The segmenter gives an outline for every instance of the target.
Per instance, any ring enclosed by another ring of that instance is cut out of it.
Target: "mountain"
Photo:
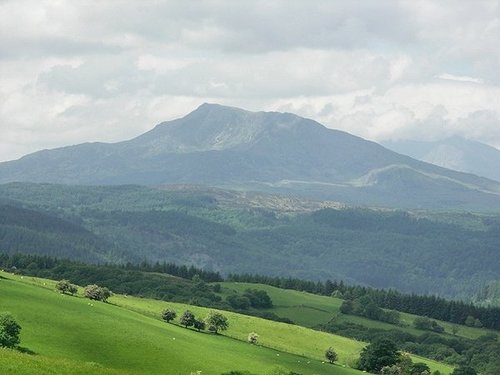
[[[430,163],[446,168],[473,174],[495,180],[500,182],[500,150],[491,146],[479,142],[458,137],[453,137],[432,142],[406,140],[402,141],[385,141],[381,144],[393,151]]]
[[[204,104],[183,118],[159,124],[152,130],[134,139],[113,144],[99,143],[88,143],[33,153],[14,161],[0,163],[0,183],[21,181],[100,185],[139,184],[149,185],[190,183],[306,196],[311,198],[335,200],[353,204],[401,207],[428,207],[480,209],[500,209],[500,183],[483,178],[438,167],[388,150],[380,145],[340,131],[329,129],[314,121],[288,113],[254,112],[213,104]]]

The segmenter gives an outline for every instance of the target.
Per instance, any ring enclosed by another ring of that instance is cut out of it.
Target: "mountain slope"
[[[485,177],[493,180],[500,181],[500,150],[480,142],[465,139],[458,137],[450,138],[432,142],[418,141],[387,141],[381,142],[385,147],[399,153],[410,156],[416,159],[444,167]]]
[[[250,112],[235,108],[205,103],[195,111],[180,119],[160,124],[150,131],[132,140],[113,144],[91,143],[37,152],[15,161],[0,163],[0,182],[23,181],[81,184],[151,184],[196,183],[250,190],[261,190],[362,204],[414,207],[444,207],[494,209],[500,208],[500,183],[434,166],[390,151],[379,145],[337,130],[328,129],[314,121],[286,113]]]

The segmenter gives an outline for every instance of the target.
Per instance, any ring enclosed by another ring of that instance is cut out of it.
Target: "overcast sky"
[[[443,1],[330,0],[326,1],[234,1],[46,1],[0,0],[0,161],[14,159],[36,150],[90,141],[112,142],[131,138],[151,128],[159,122],[183,116],[204,102],[215,102],[255,110],[289,111],[315,119],[329,127],[342,129],[371,140],[400,139],[436,139],[456,134],[500,147],[500,1],[457,0]]]

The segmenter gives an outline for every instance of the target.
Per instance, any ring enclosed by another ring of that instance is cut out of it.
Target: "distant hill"
[[[387,141],[381,142],[384,146],[396,152],[413,157],[413,158],[437,165],[442,167],[473,174],[495,180],[500,182],[500,150],[491,146],[479,142],[458,137],[452,137],[443,140],[431,142],[404,140],[406,141]]]
[[[160,124],[150,131],[132,140],[112,144],[90,143],[37,152],[14,161],[0,163],[0,183],[20,181],[102,185],[135,184],[151,185],[170,184],[199,184],[248,190],[264,191],[289,195],[346,202],[351,204],[401,207],[456,208],[493,210],[500,209],[500,183],[483,178],[442,168],[395,153],[379,145],[340,131],[329,129],[314,121],[288,113],[254,112],[212,104],[204,104],[185,117]]]
[[[57,217],[49,213],[28,209],[13,205],[0,203],[0,252],[10,254],[23,253],[47,255],[61,257],[70,257],[76,260],[94,263],[106,261],[121,261],[123,256],[116,246],[94,234],[77,223]]]
[[[0,251],[45,254],[90,262],[111,262],[170,261],[182,264],[189,264],[223,273],[250,273],[317,280],[334,279],[381,288],[393,288],[403,291],[469,299],[489,283],[500,278],[498,247],[500,240],[500,216],[482,214],[454,213],[412,213],[396,210],[379,210],[344,208],[336,209],[332,202],[310,202],[260,194],[253,194],[195,187],[178,187],[157,189],[141,186],[78,186],[14,183],[0,186],[0,198],[22,207],[12,211],[0,207]]]

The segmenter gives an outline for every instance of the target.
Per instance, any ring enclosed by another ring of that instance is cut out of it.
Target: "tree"
[[[475,318],[473,316],[469,315],[466,319],[464,323],[466,326],[473,327],[475,322]]]
[[[199,319],[195,319],[193,323],[193,327],[200,332],[201,330],[205,330],[206,326],[206,324],[203,320]]]
[[[58,281],[55,286],[55,288],[59,291],[64,294],[68,292],[70,287],[70,282],[67,280],[63,279],[63,280]]]
[[[109,297],[111,296],[111,292],[108,288],[99,286],[94,284],[90,285],[87,285],[84,290],[84,296],[92,300],[101,301],[106,302]]]
[[[63,279],[56,283],[56,289],[62,293],[65,294],[69,293],[69,294],[73,295],[77,293],[78,289],[76,285],[72,284],[67,280]]]
[[[78,291],[78,287],[76,285],[72,284],[70,284],[68,290],[68,291],[71,295],[75,295]]]
[[[254,332],[250,332],[248,336],[248,342],[251,344],[257,344],[258,339],[259,335],[256,333]]]
[[[207,324],[208,328],[208,330],[215,333],[217,335],[218,331],[222,331],[227,329],[229,325],[227,317],[220,313],[216,311],[211,311],[208,315],[205,320]]]
[[[455,368],[451,375],[477,375],[477,373],[475,369],[469,366],[460,366],[462,367]]]
[[[168,323],[176,318],[177,314],[176,311],[170,308],[166,308],[162,313],[162,319],[166,321]]]
[[[397,363],[396,366],[400,368],[401,374],[407,375],[410,374],[411,369],[413,365],[413,361],[408,353],[401,353]]]
[[[383,367],[396,365],[400,357],[400,354],[394,342],[385,338],[377,340],[370,344],[362,350],[359,361],[359,369],[379,373]]]
[[[354,302],[351,300],[345,300],[340,307],[340,312],[344,314],[352,314],[352,313],[354,310]]]
[[[5,347],[12,348],[20,343],[19,335],[22,327],[18,324],[10,313],[5,312],[0,314],[0,347]]]
[[[187,310],[181,315],[180,320],[181,325],[184,325],[185,327],[186,328],[194,325],[195,319],[195,315],[189,310]]]
[[[243,294],[244,297],[248,298],[249,301],[251,306],[255,308],[271,308],[273,305],[271,298],[269,296],[266,291],[262,290],[252,289],[246,289]]]
[[[474,327],[478,328],[482,328],[483,326],[482,322],[478,319],[476,318],[474,321]]]
[[[333,363],[337,360],[338,356],[337,354],[332,347],[330,347],[326,350],[325,354],[325,358],[326,358],[328,362]]]
[[[418,363],[414,363],[411,367],[410,372],[411,375],[417,375],[430,374],[430,369],[428,365],[424,363],[420,362],[416,362]]]
[[[380,372],[381,375],[402,375],[402,371],[401,368],[395,365],[391,365],[393,366],[383,366]]]

